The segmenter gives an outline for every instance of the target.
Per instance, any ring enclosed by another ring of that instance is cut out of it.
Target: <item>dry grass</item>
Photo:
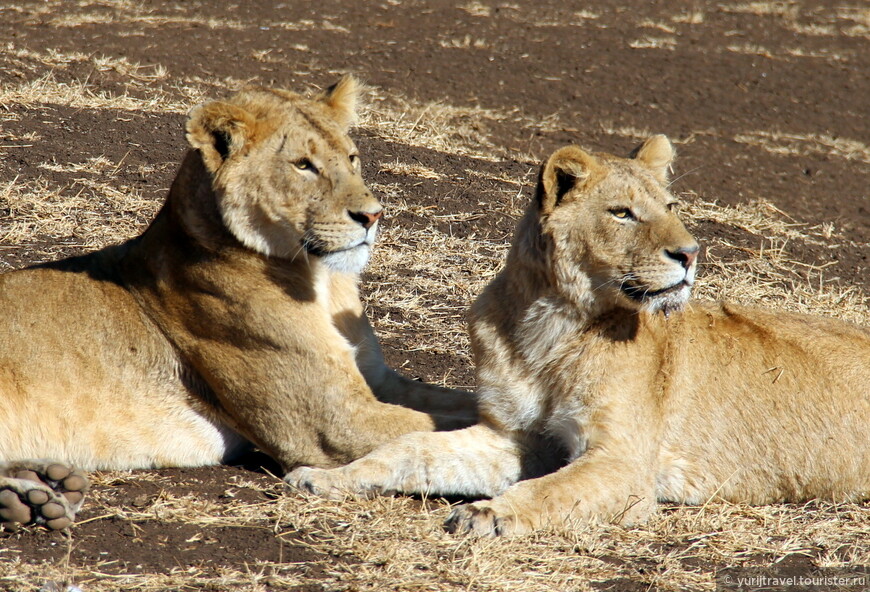
[[[828,314],[863,324],[870,324],[870,300],[864,291],[854,286],[844,287],[834,278],[827,277],[825,265],[813,265],[796,259],[789,253],[789,243],[800,241],[832,248],[866,249],[866,245],[850,244],[838,235],[831,224],[812,226],[796,223],[772,204],[762,201],[734,207],[724,206],[690,197],[686,202],[684,218],[690,226],[704,221],[715,222],[753,234],[755,247],[736,246],[722,239],[706,241],[705,259],[700,264],[699,280],[695,290],[695,298],[732,301],[747,304],[759,304],[807,313]]]
[[[192,25],[203,26],[213,29],[219,29],[242,30],[248,26],[239,21],[228,19],[205,18],[201,19],[192,19],[188,17],[153,14],[129,9],[120,10],[109,13],[95,13],[89,14],[83,13],[53,16],[48,22],[52,26],[60,28],[68,28],[92,25],[120,24],[137,25],[147,27],[159,27],[169,25]],[[138,4],[132,4],[128,6],[138,8],[142,6]]]
[[[407,498],[380,498],[368,501],[328,502],[316,497],[282,495],[282,485],[266,486],[236,480],[231,488],[252,488],[272,494],[277,499],[255,503],[234,502],[219,506],[193,495],[160,494],[138,508],[122,510],[103,500],[98,487],[91,503],[102,506],[99,519],[121,519],[135,525],[150,522],[191,524],[204,530],[217,526],[263,528],[294,542],[298,532],[306,533],[300,543],[323,557],[316,582],[330,590],[463,591],[498,591],[515,588],[530,592],[560,590],[592,591],[595,583],[629,581],[663,590],[714,591],[714,576],[710,567],[726,561],[733,566],[754,565],[761,556],[771,565],[791,556],[806,556],[822,567],[840,567],[870,563],[870,552],[864,543],[870,535],[870,508],[853,504],[818,504],[754,507],[716,502],[699,508],[666,507],[647,524],[633,529],[601,524],[579,524],[553,528],[522,539],[476,539],[450,536],[439,527],[450,507],[443,501],[418,502]],[[107,574],[97,565],[15,565],[15,571],[0,563],[0,584],[15,590],[35,590],[31,583],[46,580],[74,582],[86,591],[121,590],[162,590],[181,587],[224,590],[261,591],[310,584],[310,564],[255,562],[242,569],[223,568],[214,573],[180,567],[163,574]],[[98,486],[144,476],[111,472],[97,476]],[[75,529],[68,544],[76,545]]]
[[[800,3],[784,1],[768,1],[720,5],[720,11],[747,14],[758,16],[772,17],[778,19],[790,30],[800,35],[813,36],[830,36],[843,35],[849,37],[870,37],[870,10],[864,6],[834,5],[816,7],[811,10],[805,10]]]
[[[787,55],[799,58],[810,58],[840,62],[848,61],[852,56],[845,52],[836,52],[830,51],[824,48],[820,49],[812,50],[800,47],[795,47],[785,49]]]
[[[0,245],[38,245],[44,257],[59,249],[80,248],[92,249],[123,241],[137,234],[156,212],[158,204],[144,198],[133,188],[115,186],[106,181],[84,176],[74,179],[69,187],[54,187],[46,179],[38,178],[24,182],[18,179],[0,185],[0,210],[6,210],[10,213],[0,220]],[[88,165],[69,165],[66,169],[82,172]],[[97,159],[97,167],[111,165],[106,158]],[[47,169],[55,165],[44,165]]]
[[[854,58],[854,52],[834,52],[824,49],[810,49],[803,47],[787,47],[776,50],[757,44],[745,44],[730,44],[725,47],[728,51],[739,54],[759,56],[774,60],[793,58],[812,58],[837,62],[846,62]]]
[[[756,2],[725,4],[720,8],[725,12],[729,12],[751,14],[757,16],[777,16],[792,19],[796,18],[800,13],[800,7],[797,3],[788,1],[764,1],[762,2]]]
[[[824,134],[802,134],[782,132],[760,131],[756,131],[736,135],[734,139],[739,142],[750,145],[760,147],[774,154],[792,155],[828,155],[852,161],[870,164],[870,145],[860,141],[848,138],[834,137]]]
[[[77,108],[98,109],[112,109],[124,111],[147,112],[185,112],[193,104],[204,100],[205,96],[203,91],[193,86],[177,87],[170,92],[153,86],[146,97],[138,97],[127,94],[116,94],[97,90],[92,86],[81,80],[60,81],[50,72],[39,78],[25,81],[17,85],[11,85],[0,88],[0,104],[16,104],[26,107],[35,107],[47,103]]]
[[[494,162],[513,159],[537,165],[541,156],[518,151],[514,148],[497,145],[490,137],[490,129],[498,125],[539,132],[560,132],[579,133],[575,122],[567,122],[562,115],[555,113],[543,118],[533,119],[526,115],[518,108],[507,110],[488,109],[476,106],[458,106],[439,101],[421,103],[394,92],[387,94],[377,88],[370,88],[368,105],[360,123],[363,128],[383,138],[397,143]],[[645,139],[662,130],[643,129],[607,121],[589,123],[607,134],[637,140]],[[666,40],[653,41],[649,46],[640,41],[637,47],[673,48]]]
[[[133,0],[111,0],[107,2],[81,2],[78,11],[70,11],[68,5],[62,2],[50,1],[35,3],[28,7],[34,21],[41,22],[58,29],[73,28],[102,25],[129,26],[134,35],[140,35],[142,29],[164,27],[205,27],[209,29],[237,31],[248,29],[253,24],[236,19],[215,17],[205,14],[200,18],[192,18],[189,12],[172,3],[164,3],[155,7]],[[333,22],[328,16],[318,20],[302,19],[295,21],[280,20],[256,23],[257,27],[300,31],[317,29],[343,33],[349,33],[348,28]]]
[[[629,43],[629,46],[634,49],[657,49],[674,50],[677,45],[677,38],[672,36],[646,36]]]
[[[677,32],[675,28],[669,24],[665,22],[648,19],[643,19],[638,25],[639,27],[646,28],[656,29],[664,32],[670,34],[674,34]]]
[[[472,16],[477,17],[488,17],[492,15],[492,8],[480,2],[470,2],[459,7]]]
[[[486,123],[519,120],[517,113],[506,113],[478,107],[459,107],[439,102],[430,102],[421,104],[396,94],[387,96],[377,89],[372,89],[369,108],[361,122],[362,126],[382,137],[394,142],[489,160],[497,160],[505,152],[487,138]]]
[[[704,23],[706,18],[705,13],[701,10],[696,8],[672,17],[670,18],[674,23],[695,25]]]
[[[45,104],[53,104],[85,109],[114,109],[124,111],[171,113],[185,112],[191,105],[203,101],[213,85],[226,88],[225,80],[206,84],[195,80],[185,86],[168,80],[168,71],[163,65],[143,65],[123,57],[115,57],[71,51],[62,52],[51,48],[41,51],[20,47],[8,42],[3,55],[24,69],[45,72],[39,76],[22,76],[16,84],[4,84],[0,90],[0,105],[16,105],[29,108]],[[111,72],[123,81],[123,91],[110,92],[97,87],[87,79],[71,78],[65,73],[74,65],[85,66],[95,72]],[[233,87],[243,85],[242,81]]]
[[[440,180],[445,176],[430,168],[417,164],[411,164],[400,162],[397,157],[396,162],[384,162],[380,163],[380,171],[390,173],[394,175],[408,175],[425,179]]]
[[[577,10],[571,10],[572,5],[566,3],[563,10],[547,11],[532,11],[516,6],[512,7],[509,5],[505,6],[507,18],[517,23],[539,28],[558,27],[583,27],[601,18],[601,14],[589,9]]]
[[[151,83],[166,78],[168,74],[166,68],[160,65],[143,66],[124,57],[118,58],[106,56],[96,56],[79,52],[61,52],[49,47],[44,53],[25,48],[16,48],[14,44],[8,43],[6,49],[6,54],[20,59],[31,60],[54,69],[66,69],[69,65],[77,63],[91,63],[95,69],[102,72],[113,71],[123,76],[129,77],[131,83]]]
[[[461,38],[453,38],[443,39],[438,42],[441,47],[456,49],[467,49],[471,48],[478,49],[490,48],[490,44],[486,41],[482,39],[472,38],[469,34]]]

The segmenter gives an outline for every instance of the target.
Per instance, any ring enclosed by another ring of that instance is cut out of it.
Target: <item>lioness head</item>
[[[536,249],[543,254],[549,277],[563,295],[582,306],[595,306],[600,310],[616,306],[665,312],[680,309],[688,300],[695,275],[698,245],[674,212],[677,199],[667,190],[667,172],[675,153],[670,142],[663,134],[652,137],[636,149],[628,159],[605,154],[592,154],[572,145],[555,152],[543,166],[527,232],[538,234]]]
[[[211,186],[223,224],[245,246],[265,255],[279,258],[316,257],[335,270],[358,273],[367,262],[383,208],[362,180],[357,149],[347,133],[355,118],[358,84],[353,77],[346,77],[321,95],[308,99],[292,92],[255,88],[245,90],[225,101],[212,101],[196,107],[190,112],[186,126],[188,142],[201,156],[204,167],[211,175]]]

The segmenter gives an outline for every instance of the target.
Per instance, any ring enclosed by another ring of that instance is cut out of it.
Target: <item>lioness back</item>
[[[457,507],[447,520],[448,530],[492,535],[518,533],[582,518],[637,523],[655,511],[657,500],[699,504],[715,498],[756,503],[814,499],[859,500],[870,495],[870,331],[838,320],[724,304],[688,302],[697,264],[698,245],[677,216],[667,177],[674,150],[665,136],[653,136],[626,159],[569,146],[553,153],[542,167],[535,197],[517,230],[505,267],[474,303],[469,320],[481,402],[481,423],[468,429],[438,434],[409,434],[338,470],[297,469],[287,480],[313,491],[336,496],[344,492],[397,491],[493,497]]]
[[[701,504],[714,495],[734,502],[765,503],[823,498],[840,501],[865,499],[870,492],[870,439],[867,430],[870,414],[870,330],[832,319],[736,305],[693,302],[681,313],[668,320],[658,315],[644,319],[649,325],[649,349],[665,347],[648,384],[612,384],[612,388],[645,388],[654,393],[663,375],[662,439],[656,463],[656,497],[661,501]]]

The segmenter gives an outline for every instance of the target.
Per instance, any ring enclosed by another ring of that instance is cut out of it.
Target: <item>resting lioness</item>
[[[519,533],[566,520],[594,518],[629,523],[644,520],[656,508],[656,500],[699,505],[712,497],[739,502],[762,503],[811,499],[858,500],[870,497],[870,331],[836,320],[724,304],[692,303],[684,311],[694,279],[698,246],[671,208],[676,200],[667,190],[667,172],[674,152],[665,136],[653,136],[629,160],[569,147],[554,152],[542,169],[536,197],[519,226],[506,265],[473,306],[470,323],[481,399],[482,424],[452,433],[406,435],[343,468],[328,470],[301,468],[286,476],[290,484],[323,494],[396,491],[495,497],[456,508],[448,519],[447,529],[485,534]],[[567,461],[558,471],[522,481],[542,474]]]
[[[251,88],[226,101],[209,102],[191,111],[186,127],[190,147],[161,211],[145,233],[121,246],[0,276],[0,523],[38,522],[57,529],[70,524],[87,484],[79,469],[117,469],[218,464],[253,442],[288,470],[297,465],[336,466],[360,457],[386,441],[406,432],[468,426],[477,418],[472,396],[406,379],[386,368],[357,293],[358,275],[368,258],[383,208],[363,182],[357,152],[346,132],[355,116],[358,84],[348,76],[325,94],[310,99],[284,91]],[[25,459],[56,459],[61,462],[32,462]]]

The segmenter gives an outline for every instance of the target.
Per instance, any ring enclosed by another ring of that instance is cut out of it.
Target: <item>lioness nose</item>
[[[360,212],[348,211],[349,216],[355,221],[362,225],[367,230],[372,227],[383,214],[383,210],[375,212]]]
[[[666,249],[667,256],[680,263],[683,268],[687,270],[694,264],[697,258],[699,250],[699,245],[693,245],[688,247],[681,247],[674,249]]]

